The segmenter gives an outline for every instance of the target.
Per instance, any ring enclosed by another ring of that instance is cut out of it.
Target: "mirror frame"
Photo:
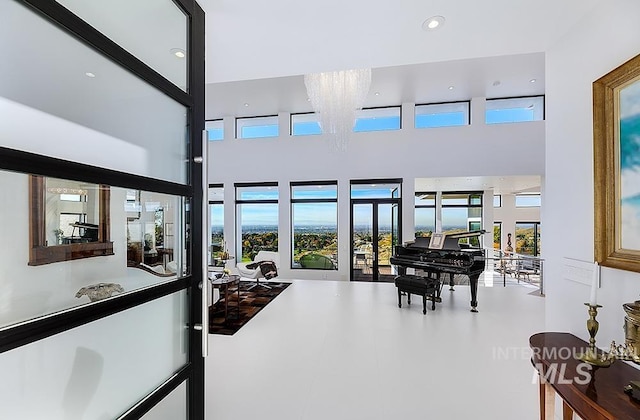
[[[30,244],[28,265],[34,266],[99,256],[114,255],[113,244],[110,240],[110,187],[105,185],[99,185],[99,207],[98,242],[93,242],[66,244],[47,246],[46,242],[45,221],[45,177],[36,175],[29,175],[29,207],[30,211],[29,222],[29,240]]]

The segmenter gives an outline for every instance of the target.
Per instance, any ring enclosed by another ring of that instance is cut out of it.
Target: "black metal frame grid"
[[[1,352],[18,348],[24,345],[71,329],[182,290],[188,290],[190,300],[189,327],[189,362],[178,372],[150,394],[136,403],[119,418],[124,420],[137,419],[147,412],[182,383],[187,382],[187,416],[191,419],[204,419],[204,360],[201,353],[201,340],[206,331],[198,331],[193,328],[195,323],[200,323],[202,318],[201,298],[202,292],[198,285],[202,280],[201,270],[192,270],[193,274],[177,280],[103,301],[0,329]],[[188,38],[188,93],[184,91],[54,0],[14,0],[25,5],[69,34],[184,106],[188,108],[189,133],[187,144],[187,155],[190,161],[196,156],[202,156],[202,131],[204,127],[204,12],[194,0],[173,0],[186,15],[189,27]],[[202,229],[202,206],[197,205],[203,201],[202,165],[189,164],[188,183],[184,185],[105,169],[78,163],[0,147],[0,169],[89,182],[184,196],[192,203],[187,220],[192,231],[197,232]],[[192,267],[200,267],[203,263],[199,243],[187,243],[188,257]]]

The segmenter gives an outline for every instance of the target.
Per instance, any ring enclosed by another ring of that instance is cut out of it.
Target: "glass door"
[[[377,240],[376,256],[378,276],[377,281],[393,282],[396,275],[395,267],[391,265],[390,260],[394,250],[394,246],[398,244],[398,232],[399,228],[398,221],[398,204],[392,203],[386,203],[382,204],[377,204],[378,211]]]
[[[3,109],[3,122],[0,126],[0,192],[6,199],[0,213],[8,222],[0,240],[3,274],[0,278],[0,369],[2,373],[0,419],[204,419],[204,357],[207,334],[201,281],[206,278],[203,242],[190,232],[204,232],[205,172],[198,156],[207,163],[201,140],[204,123],[204,13],[195,2],[181,0],[158,2],[150,15],[142,2],[13,1],[0,2],[0,15],[6,18],[0,26],[0,54],[20,58],[6,62],[0,75],[0,104]],[[185,54],[182,61],[157,60],[147,52],[157,50],[158,36],[140,40],[139,33],[157,33]],[[31,69],[49,69],[36,75]]]
[[[370,200],[366,202],[359,201],[352,204],[352,260],[351,281],[375,281],[392,282],[396,274],[395,268],[390,263],[390,258],[393,253],[394,246],[398,243],[399,233],[399,219],[398,204],[376,200]]]
[[[351,281],[376,281],[374,278],[374,242],[376,242],[374,238],[377,225],[377,221],[374,217],[374,203],[359,203],[352,205],[352,230],[351,234],[352,238],[352,268]]]

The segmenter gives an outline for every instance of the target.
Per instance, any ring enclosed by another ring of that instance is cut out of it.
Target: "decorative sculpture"
[[[112,283],[98,283],[98,284],[82,287],[76,294],[76,298],[79,298],[85,295],[89,297],[90,301],[93,302],[101,300],[112,296],[113,293],[124,293],[124,288],[120,284]]]

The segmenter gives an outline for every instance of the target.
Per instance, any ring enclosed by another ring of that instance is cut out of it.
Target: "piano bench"
[[[398,292],[398,307],[401,308],[401,298],[402,292],[407,292],[407,303],[411,304],[411,294],[421,295],[423,299],[423,314],[426,314],[426,306],[427,296],[432,302],[432,310],[435,310],[436,292],[438,288],[438,280],[414,275],[400,275],[395,277],[395,282]]]

